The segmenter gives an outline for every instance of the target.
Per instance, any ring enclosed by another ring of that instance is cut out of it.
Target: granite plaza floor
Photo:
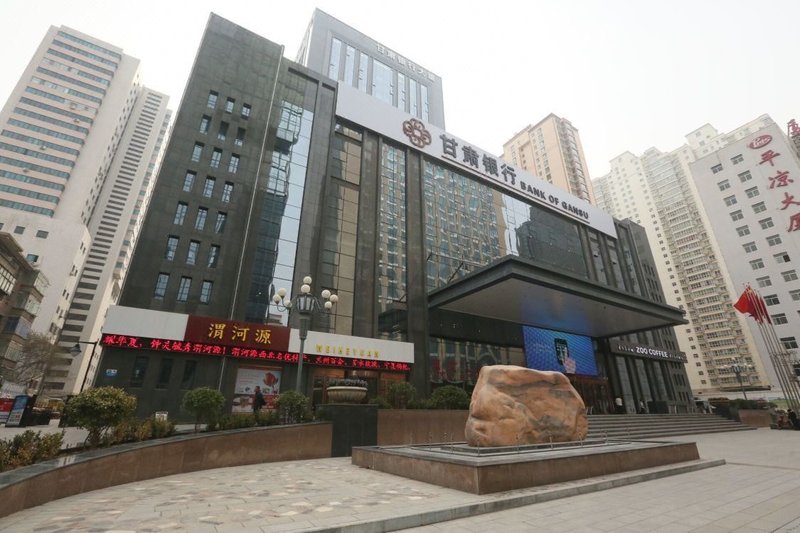
[[[430,525],[404,530],[420,532],[461,531],[532,531],[711,532],[736,531],[741,532],[800,531],[800,432],[762,429],[753,431],[706,434],[671,438],[677,441],[696,441],[702,459],[726,459],[725,465],[603,490],[615,481],[613,476],[593,481],[593,493],[577,494],[589,485],[579,482],[487,495],[473,495],[352,466],[347,458],[340,458],[255,465],[191,473],[123,485],[62,499],[0,519],[0,532],[114,531],[269,532],[298,531],[382,531],[438,521]],[[518,506],[531,497],[558,498],[529,505]]]

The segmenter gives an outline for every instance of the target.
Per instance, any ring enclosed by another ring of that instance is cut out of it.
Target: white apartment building
[[[141,86],[138,60],[122,53],[121,49],[64,26],[49,29],[0,113],[0,228],[13,234],[31,261],[51,281],[34,322],[16,326],[49,334],[67,349],[82,340],[83,357],[63,357],[51,370],[45,384],[45,393],[54,396],[75,393],[87,382],[88,357],[99,334],[100,323],[109,304],[114,303],[125,270],[119,255],[125,255],[142,212],[136,208],[148,197],[169,118],[166,96]]]
[[[772,123],[737,139],[690,164],[693,180],[715,235],[728,272],[739,294],[748,283],[762,295],[779,341],[795,358],[800,338],[800,165],[791,142],[776,124]],[[768,357],[767,347],[754,321],[751,317],[747,321],[762,359]],[[730,371],[721,375],[720,379],[736,380]]]
[[[762,391],[777,386],[778,382],[766,353],[759,350],[747,319],[734,310],[732,306],[742,291],[730,274],[719,243],[727,229],[733,229],[712,224],[703,207],[690,168],[691,163],[751,134],[774,122],[765,115],[727,134],[720,134],[708,124],[688,134],[686,144],[666,154],[652,147],[639,157],[627,151],[611,161],[611,173],[594,181],[594,188],[598,206],[619,218],[629,218],[644,226],[657,259],[661,259],[657,269],[669,303],[686,310],[689,324],[675,328],[680,348],[688,355],[687,372],[694,392],[705,397],[722,394],[734,397],[738,394],[739,384],[729,366],[735,362],[753,367],[743,375],[745,387]]]

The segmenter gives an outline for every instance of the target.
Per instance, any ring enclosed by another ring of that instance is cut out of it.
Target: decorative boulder
[[[577,441],[586,437],[588,426],[584,402],[565,376],[559,372],[539,371],[516,366],[502,365],[482,366],[472,397],[469,416],[465,428],[467,443],[471,446],[483,447],[496,446],[511,446],[542,443]]]

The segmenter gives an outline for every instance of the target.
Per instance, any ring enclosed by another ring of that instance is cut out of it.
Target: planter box
[[[168,438],[120,445],[66,456],[0,474],[0,517],[54,500],[81,493],[136,481],[176,474],[224,467],[280,461],[323,458],[330,457],[332,427],[328,422],[285,426],[275,426],[176,436]]]
[[[772,418],[769,410],[761,409],[731,409],[732,413],[737,420],[747,425],[757,427],[769,427],[772,422]]]

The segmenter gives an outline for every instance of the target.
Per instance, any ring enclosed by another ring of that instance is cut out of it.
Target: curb
[[[558,499],[596,492],[609,489],[701,470],[726,464],[725,459],[709,460],[701,460],[680,464],[648,469],[602,477],[563,483],[546,488],[538,487],[536,493],[511,496],[499,496],[495,499],[484,502],[429,511],[416,514],[353,523],[340,526],[306,530],[318,533],[379,533],[423,526],[541,503]]]

